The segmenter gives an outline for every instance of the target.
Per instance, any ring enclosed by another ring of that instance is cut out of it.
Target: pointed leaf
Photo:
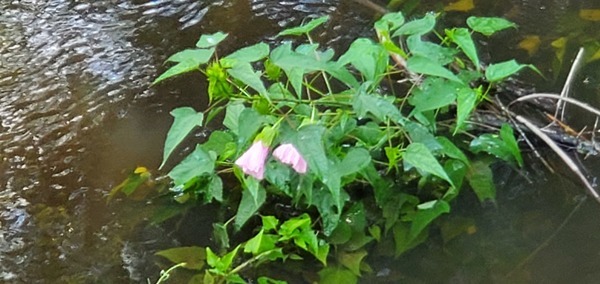
[[[239,119],[241,112],[247,108],[241,103],[231,103],[227,105],[225,117],[223,123],[223,125],[229,129],[233,133],[237,135],[239,134],[240,127],[239,126]]]
[[[201,48],[211,48],[217,45],[222,41],[228,36],[228,34],[221,32],[217,32],[213,34],[203,35],[202,34],[196,45],[196,47]]]
[[[174,117],[174,121],[167,135],[167,136],[163,153],[163,159],[159,169],[162,168],[174,150],[195,127],[202,126],[204,115],[202,112],[196,112],[192,107],[183,107],[172,110],[170,114]]]
[[[442,214],[450,212],[450,205],[446,201],[440,200],[434,200],[418,205],[417,210],[414,215],[410,216],[412,222],[410,232],[410,236],[415,239],[431,222],[437,218]]]
[[[457,111],[456,126],[453,134],[455,135],[464,125],[466,120],[469,118],[472,112],[475,108],[477,100],[477,93],[472,89],[468,87],[464,87],[458,91],[457,100]]]
[[[514,59],[507,61],[503,62],[494,64],[490,64],[485,71],[485,76],[487,81],[492,82],[497,82],[502,80],[516,73],[522,69],[529,66],[528,65],[518,64]]]
[[[254,215],[260,208],[266,199],[266,193],[265,189],[256,182],[256,184],[251,184],[251,186],[257,185],[257,187],[251,189],[247,188],[242,191],[242,196],[237,212],[235,219],[235,228],[238,230],[246,223],[248,219]]]
[[[262,95],[266,97],[267,91],[261,79],[261,73],[254,70],[250,63],[246,62],[236,62],[232,67],[226,71],[234,78],[249,86],[255,90]]]
[[[338,62],[344,65],[349,63],[362,73],[365,79],[370,81],[377,82],[383,77],[387,67],[389,55],[386,50],[379,45],[374,43],[370,40],[365,38],[359,38],[353,42],[347,52],[341,56]]]
[[[421,112],[438,109],[449,105],[455,102],[457,94],[457,91],[460,85],[453,82],[449,82],[443,78],[431,77],[427,77],[418,87],[413,89],[409,98],[409,103],[414,106],[416,110]]]
[[[448,176],[440,164],[430,151],[424,144],[420,143],[411,143],[406,149],[404,156],[404,164],[405,170],[413,166],[422,171],[436,176],[446,181],[453,186],[453,182]]]
[[[176,186],[181,185],[185,183],[195,177],[200,176],[204,174],[209,174],[213,173],[215,165],[215,158],[210,155],[199,146],[201,145],[197,145],[194,151],[188,155],[185,159],[171,170],[168,174],[174,182]]]
[[[309,33],[311,31],[320,25],[328,21],[330,17],[326,16],[324,16],[312,20],[309,22],[298,27],[290,28],[280,32],[277,36],[294,35],[300,35]]]
[[[428,75],[436,76],[448,79],[455,82],[462,83],[462,81],[454,74],[449,70],[444,67],[438,63],[428,58],[420,56],[412,56],[407,61],[407,68],[411,71],[417,73]]]
[[[473,63],[478,71],[480,68],[480,63],[476,48],[470,33],[466,28],[457,28],[452,30],[447,30],[446,33],[454,43],[458,45],[465,54]]]
[[[404,24],[399,29],[394,32],[393,37],[404,35],[420,35],[425,34],[433,30],[435,26],[436,22],[436,16],[432,13],[427,13],[423,18],[411,21]]]
[[[458,51],[454,49],[449,48],[427,41],[422,41],[421,36],[415,35],[407,37],[407,45],[410,51],[413,56],[422,56],[430,59],[434,61],[443,66],[453,62],[454,61],[454,57]]]
[[[344,176],[353,174],[358,172],[368,165],[371,161],[371,156],[367,150],[363,148],[352,148],[340,163],[336,166],[337,170],[342,177]]]
[[[177,62],[177,64],[161,74],[158,78],[153,81],[153,85],[158,83],[168,78],[185,73],[193,71],[198,70],[199,65],[204,64],[208,62],[212,56],[214,52],[214,48],[209,49],[188,49],[177,53],[168,58],[167,61],[172,62]]]
[[[502,18],[490,17],[478,17],[472,16],[467,19],[467,24],[471,29],[484,35],[489,36],[493,34],[498,31],[509,28],[516,28],[517,25],[507,20]]]
[[[262,42],[257,44],[240,49],[229,55],[224,58],[228,59],[232,59],[241,62],[254,62],[262,59],[268,56],[270,49],[268,44]]]
[[[469,184],[477,196],[480,202],[483,202],[489,199],[490,200],[494,201],[496,196],[496,190],[495,185],[493,181],[493,174],[487,163],[480,161],[474,161],[467,174],[467,179]]]

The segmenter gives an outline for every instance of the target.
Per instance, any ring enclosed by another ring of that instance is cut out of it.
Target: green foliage
[[[478,32],[487,36],[491,36],[493,34],[499,31],[509,28],[516,28],[517,25],[507,20],[502,18],[488,17],[478,17],[472,16],[467,19],[467,25],[474,31]]]
[[[518,144],[509,126],[503,126],[498,134],[484,134],[470,141],[470,148],[453,142],[472,139],[463,134],[471,114],[495,84],[528,66],[512,60],[489,65],[484,72],[471,34],[478,32],[487,35],[512,26],[509,22],[494,18],[468,18],[468,28],[454,28],[436,32],[436,15],[432,14],[406,22],[402,13],[389,13],[375,23],[377,41],[365,38],[356,39],[345,52],[336,58],[333,50],[322,48],[310,38],[310,32],[327,21],[327,17],[317,18],[301,26],[281,31],[278,36],[304,36],[309,42],[283,43],[271,49],[265,42],[246,47],[220,58],[210,59],[227,35],[223,33],[201,36],[196,49],[177,53],[168,60],[178,63],[159,77],[156,82],[195,69],[204,73],[209,83],[207,94],[211,103],[205,114],[186,107],[173,110],[175,121],[167,136],[162,166],[195,127],[202,127],[224,109],[223,129],[216,131],[168,173],[173,182],[172,191],[177,201],[203,204],[216,200],[228,208],[238,208],[225,213],[233,218],[213,225],[215,240],[223,250],[228,250],[230,228],[237,233],[255,220],[255,216],[275,211],[274,202],[281,202],[293,209],[297,216],[262,216],[262,224],[246,242],[235,244],[235,248],[219,254],[208,248],[192,262],[185,257],[174,257],[167,253],[161,254],[181,267],[187,267],[192,263],[203,272],[193,278],[204,283],[244,283],[243,269],[270,262],[298,260],[304,254],[320,262],[324,267],[319,273],[320,283],[354,283],[366,271],[369,247],[393,239],[394,254],[398,256],[426,240],[430,228],[442,214],[450,213],[451,202],[459,193],[465,179],[482,202],[496,197],[489,163],[477,160],[473,163],[464,150],[476,154],[482,152],[522,165]],[[265,145],[267,153],[250,150],[251,145]],[[281,283],[267,277],[260,277],[258,283]],[[286,154],[276,153],[284,145],[291,145]],[[404,86],[393,83],[400,79],[407,79]],[[437,36],[438,42],[424,41]],[[197,261],[206,259],[200,267]]]

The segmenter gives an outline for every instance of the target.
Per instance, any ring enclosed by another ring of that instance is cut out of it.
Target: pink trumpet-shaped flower
[[[249,149],[238,158],[234,163],[241,168],[242,168],[243,172],[261,181],[264,177],[265,167],[265,163],[267,156],[269,152],[269,148],[260,140],[253,143]]]
[[[306,173],[307,169],[307,163],[295,147],[291,144],[282,144],[274,150],[273,155],[277,160],[284,164],[290,165],[296,172],[302,174]]]

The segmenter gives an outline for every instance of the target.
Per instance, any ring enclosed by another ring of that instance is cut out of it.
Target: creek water
[[[168,55],[193,45],[200,34],[221,30],[231,34],[221,53],[262,40],[275,43],[274,35],[281,29],[301,22],[304,17],[331,14],[327,30],[318,37],[328,45],[341,50],[355,37],[369,34],[374,14],[369,10],[351,1],[317,1],[227,0],[212,2],[185,0],[170,1],[110,0],[93,1],[41,0],[18,1],[0,0],[0,242],[0,283],[137,283],[156,279],[159,269],[152,264],[154,251],[187,243],[167,228],[147,225],[150,204],[139,202],[106,203],[106,194],[137,166],[156,168],[160,162],[163,142],[171,120],[169,112],[174,107],[188,105],[201,109],[206,104],[204,79],[197,75],[184,76],[157,87],[150,87],[150,83],[164,68],[161,64]],[[438,282],[471,283],[486,279],[502,282],[507,273],[516,268],[510,277],[546,283],[572,281],[593,283],[600,265],[600,223],[595,221],[600,208],[588,200],[575,213],[572,219],[543,250],[521,266],[517,265],[554,233],[576,204],[583,189],[566,176],[552,175],[533,166],[521,178],[514,170],[499,167],[497,179],[499,199],[496,206],[483,206],[454,213],[455,218],[464,218],[477,232],[439,247],[429,243],[396,260],[381,259],[373,262],[374,274],[365,279],[381,282]],[[475,14],[508,16],[523,27],[484,44],[490,61],[517,56],[522,62],[539,64],[544,73],[558,72],[558,79],[520,78],[541,90],[559,92],[568,64],[558,67],[546,64],[553,53],[550,43],[563,35],[554,20],[574,13],[589,3],[566,4],[561,1],[519,1],[513,0],[476,7]],[[598,106],[600,98],[598,64],[592,62],[581,70],[576,80],[576,97]],[[538,34],[541,42],[540,52],[530,55],[517,48],[519,37]],[[446,24],[463,21],[467,14],[454,11]],[[591,157],[588,161],[591,176],[599,173],[600,166]],[[210,221],[196,230],[208,240]],[[440,2],[423,3],[419,9],[440,8]],[[571,47],[567,51],[566,62],[575,55]],[[582,123],[590,117],[571,115]],[[564,18],[590,24],[577,17]]]

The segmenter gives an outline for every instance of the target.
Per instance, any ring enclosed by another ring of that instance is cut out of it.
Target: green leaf
[[[210,48],[216,46],[228,36],[228,34],[221,32],[217,32],[213,34],[203,35],[201,35],[201,36],[196,44],[196,47],[201,48]]]
[[[197,145],[194,151],[187,156],[183,161],[172,169],[168,174],[174,182],[176,186],[182,185],[193,178],[205,174],[212,174],[214,170],[215,164],[215,158],[210,155],[199,146],[201,145]]]
[[[410,51],[413,56],[420,56],[428,58],[443,66],[453,62],[454,58],[458,51],[455,49],[447,48],[431,42],[422,40],[421,37],[422,36],[415,35],[407,37],[407,45]]]
[[[480,63],[476,48],[470,33],[469,33],[468,29],[464,28],[457,28],[452,30],[446,30],[446,33],[451,40],[458,45],[465,54],[473,63],[478,71],[480,68]]]
[[[343,65],[350,63],[365,77],[365,79],[373,82],[377,82],[382,79],[387,68],[389,56],[386,50],[379,45],[374,43],[370,40],[365,38],[359,38],[353,42],[347,52],[341,56],[338,62]]]
[[[472,112],[475,108],[477,101],[477,95],[476,91],[468,87],[464,87],[458,91],[457,100],[457,111],[456,126],[453,135],[455,135],[458,131],[462,129],[466,121],[470,116]]]
[[[493,174],[490,168],[489,169],[489,164],[481,161],[474,161],[467,174],[467,179],[471,187],[477,196],[481,203],[489,199],[493,201],[495,200],[496,193],[496,189],[493,180]]]
[[[458,196],[459,192],[462,187],[464,179],[467,173],[467,170],[470,165],[465,165],[465,163],[458,160],[452,159],[448,159],[444,165],[444,169],[448,175],[453,181],[456,187],[451,187],[445,192],[443,196],[443,200],[449,202],[453,200],[454,198]]]
[[[405,19],[401,12],[396,12],[392,13],[387,13],[376,22],[375,25],[374,25],[379,34],[382,31],[393,31],[395,30],[404,24],[405,20]]]
[[[111,201],[114,196],[119,192],[123,193],[127,196],[129,196],[135,192],[138,188],[150,179],[151,175],[145,167],[139,167],[132,171],[125,180],[118,185],[113,188],[108,195],[107,202]]]
[[[326,155],[326,154],[323,142],[323,135],[326,129],[322,126],[318,125],[308,125],[300,128],[296,136],[296,143],[293,143],[297,148],[307,162],[309,170],[315,172],[320,179],[323,179],[329,174],[330,162]]]
[[[517,163],[521,168],[523,165],[523,161],[518,143],[515,138],[513,131],[509,124],[505,123],[503,123],[500,132],[500,136],[505,143],[508,150],[517,162]]]
[[[452,72],[433,60],[422,56],[412,56],[407,61],[407,67],[411,72],[428,75],[442,77],[458,83],[462,83],[462,81],[454,74]]]
[[[228,249],[229,247],[229,236],[226,225],[221,223],[214,223],[212,224],[213,230],[213,238],[215,242],[219,245],[219,248],[224,249]]]
[[[202,149],[207,152],[211,151],[215,152],[219,156],[225,153],[228,144],[233,142],[234,140],[233,136],[230,133],[218,130],[211,133],[207,141],[201,145]]]
[[[467,19],[467,25],[475,31],[485,35],[489,36],[493,34],[498,31],[509,28],[516,28],[517,25],[507,20],[502,18],[492,17],[478,17],[472,16]]]
[[[420,143],[411,143],[406,149],[404,155],[404,167],[408,170],[412,166],[426,173],[434,175],[442,179],[447,181],[450,185],[454,186],[453,183],[437,160],[430,151],[424,144]]]
[[[427,13],[423,18],[411,21],[404,24],[399,29],[395,31],[392,37],[400,36],[405,35],[422,35],[432,31],[435,26],[436,22],[436,16],[432,13]]]
[[[258,284],[287,284],[287,282],[286,281],[282,281],[270,278],[265,276],[262,276],[257,279]]]
[[[323,188],[315,188],[313,195],[313,199],[311,203],[316,206],[322,219],[323,223],[323,232],[325,236],[330,236],[339,223],[340,217],[341,216],[339,204],[344,204],[349,198],[348,194],[344,190],[340,190],[338,199],[334,198],[330,191],[328,191]]]
[[[487,81],[492,82],[497,82],[517,73],[517,72],[529,65],[518,64],[514,59],[507,61],[503,62],[494,64],[490,64],[485,71],[485,76]]]
[[[267,91],[262,81],[260,72],[254,70],[250,63],[246,62],[235,62],[233,67],[227,70],[229,75],[256,90],[257,92],[263,96],[267,96]]]
[[[412,222],[410,232],[410,237],[415,238],[422,233],[422,232],[431,222],[437,218],[442,214],[450,212],[450,205],[446,201],[440,200],[435,200],[424,203],[417,205],[417,210],[413,215],[409,216]]]
[[[211,202],[212,198],[219,202],[223,202],[223,184],[222,179],[216,174],[212,176],[208,185],[207,197],[207,201]]]
[[[294,35],[298,35],[307,34],[320,25],[328,21],[330,17],[326,16],[316,18],[307,23],[300,26],[287,29],[280,32],[277,36]]]
[[[264,252],[274,249],[276,246],[277,236],[264,233],[264,228],[259,233],[249,240],[248,240],[244,246],[244,253],[251,253],[254,257]]]
[[[276,217],[272,216],[261,216],[263,229],[266,231],[264,232],[268,232],[271,230],[275,230],[277,227],[279,223],[279,221]]]
[[[440,137],[436,137],[436,139],[441,146],[442,144],[442,150],[444,154],[451,158],[459,160],[467,166],[470,164],[468,159],[462,151],[452,142],[447,138],[442,136]]]
[[[427,77],[418,87],[413,89],[409,98],[409,103],[415,107],[417,111],[424,112],[422,111],[435,110],[450,105],[456,100],[457,92],[457,88],[461,86],[453,82],[449,82],[443,78],[431,77]]]
[[[354,147],[356,148],[351,148],[347,155],[344,158],[337,166],[336,164],[337,170],[342,177],[345,176],[357,173],[361,170],[371,162],[371,157],[369,153],[366,149],[362,148],[358,148]]]
[[[241,245],[238,245],[236,248],[222,257],[220,259],[216,267],[219,270],[224,272],[229,270],[230,269],[234,259],[237,254],[238,250],[240,249]]]
[[[404,222],[397,222],[393,228],[393,235],[396,248],[395,251],[395,256],[397,257],[409,250],[424,242],[427,238],[428,234],[428,230],[423,230],[421,234],[416,237],[412,237],[410,233],[411,229],[410,223]]]
[[[399,110],[393,103],[395,97],[385,97],[367,93],[365,90],[367,86],[363,85],[357,94],[353,97],[352,105],[359,118],[363,118],[367,117],[367,113],[371,113],[376,118],[381,121],[386,121],[388,118],[395,122],[402,121],[403,117]]]
[[[250,46],[242,48],[227,56],[224,58],[235,60],[241,62],[253,62],[261,60],[268,56],[270,49],[268,44],[263,42]]]
[[[196,112],[192,107],[181,107],[171,111],[171,115],[174,117],[174,121],[167,135],[167,136],[163,153],[163,159],[159,169],[163,167],[167,160],[174,150],[195,127],[202,126],[204,114],[201,112]]]
[[[347,269],[340,267],[335,267],[331,266],[323,269],[318,273],[320,278],[319,283],[324,284],[341,284],[339,283],[349,284],[358,283],[358,279],[356,275],[351,271]]]
[[[366,250],[362,249],[361,250],[349,252],[343,251],[338,252],[338,259],[342,265],[349,269],[353,273],[357,276],[361,276],[360,268],[363,260],[368,254]]]
[[[250,182],[247,186],[253,188],[247,188],[242,191],[242,196],[237,212],[235,219],[235,226],[238,231],[247,221],[251,217],[258,211],[266,199],[266,192],[264,188],[257,182]]]
[[[509,126],[509,128],[504,130],[504,136],[500,137],[495,134],[483,134],[471,141],[470,146],[471,151],[475,153],[484,152],[488,153],[508,162],[517,161],[518,164],[522,163],[522,159],[520,153],[517,143]],[[508,144],[505,139],[509,139]]]
[[[227,105],[225,117],[223,123],[223,125],[232,131],[235,135],[239,135],[239,119],[241,112],[247,108],[241,103],[231,103]]]
[[[257,132],[265,122],[265,117],[261,115],[255,110],[251,108],[245,108],[240,114],[238,123],[239,127],[238,138],[238,145],[243,145],[251,139]]]
[[[422,144],[426,146],[429,151],[436,154],[439,150],[442,150],[442,146],[438,142],[434,135],[426,128],[421,124],[410,121],[408,121],[405,126],[405,128],[409,135],[412,142],[417,142]]]
[[[192,71],[198,70],[199,65],[207,63],[210,59],[214,53],[214,49],[188,49],[177,53],[168,58],[167,61],[172,62],[177,62],[177,64],[161,74],[158,78],[153,81],[152,86],[168,78],[185,73]]]
[[[204,266],[204,261],[206,258],[205,249],[201,247],[192,246],[188,247],[180,247],[172,248],[156,252],[155,255],[161,256],[166,258],[170,261],[176,264],[186,263],[183,267],[194,270],[201,270]]]

